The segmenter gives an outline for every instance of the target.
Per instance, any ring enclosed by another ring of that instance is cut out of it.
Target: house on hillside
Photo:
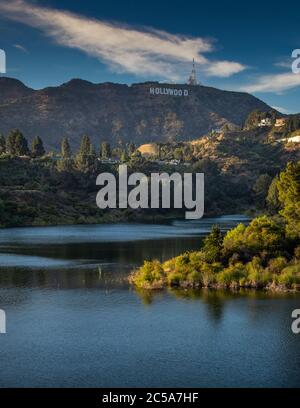
[[[211,131],[211,132],[217,134],[222,134],[223,132],[224,131],[220,128],[216,128]]]
[[[263,120],[262,118],[258,124],[259,127],[267,127],[272,126],[272,122],[271,118],[264,118]]]
[[[277,120],[276,118],[275,127],[282,127],[286,125],[287,121],[287,119],[285,118],[278,118]]]

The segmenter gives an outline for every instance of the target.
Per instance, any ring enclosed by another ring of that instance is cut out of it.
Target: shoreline
[[[255,285],[240,285],[236,283],[233,283],[229,285],[216,284],[212,284],[208,286],[204,286],[188,283],[190,282],[184,282],[180,285],[170,285],[166,284],[162,285],[152,285],[138,286],[134,283],[132,279],[132,274],[128,278],[129,285],[137,290],[140,290],[151,293],[168,291],[169,290],[177,290],[186,292],[191,291],[200,292],[203,290],[219,291],[228,292],[239,292],[243,291],[267,293],[296,293],[300,294],[300,284],[296,285],[296,287],[290,288],[283,285],[268,284],[264,286],[259,284]]]
[[[17,225],[4,226],[0,225],[0,230],[7,230],[17,228],[31,228],[52,227],[66,226],[95,225],[101,225],[123,223],[143,223],[148,224],[167,223],[173,220],[176,221],[185,221],[184,215],[180,216],[179,214],[171,214],[168,216],[163,215],[147,216],[119,216],[119,214],[114,214],[114,217],[109,216],[91,219],[90,223],[88,219],[81,222],[76,222],[76,219],[69,222],[60,222],[58,221],[54,223],[37,223]],[[197,221],[218,217],[222,217],[235,216],[245,217],[245,222],[253,217],[242,211],[237,214],[232,212],[219,214],[213,214],[213,213],[205,215]]]

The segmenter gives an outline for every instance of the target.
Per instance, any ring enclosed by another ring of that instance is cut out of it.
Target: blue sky
[[[272,106],[280,108],[284,112],[300,112],[300,74],[293,74],[291,68],[292,61],[291,52],[300,48],[300,4],[295,1],[286,1],[278,6],[272,1],[254,1],[249,2],[225,1],[203,2],[191,0],[170,2],[162,0],[142,1],[132,0],[98,1],[44,0],[40,1],[26,0],[0,0],[0,48],[6,51],[7,59],[7,76],[17,78],[34,88],[58,85],[73,78],[82,78],[96,83],[109,81],[123,83],[129,83],[156,80],[182,83],[190,74],[192,57],[196,59],[198,76],[203,84],[224,89],[251,92]]]

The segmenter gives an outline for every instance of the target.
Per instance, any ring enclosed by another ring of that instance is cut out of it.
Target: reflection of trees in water
[[[131,290],[138,295],[142,302],[145,306],[150,306],[156,298],[157,299],[162,299],[165,293],[165,291],[163,290],[149,290],[137,288],[135,288]]]
[[[207,305],[207,309],[210,316],[213,320],[218,321],[222,318],[224,309],[225,303],[228,298],[232,298],[232,294],[230,295],[222,291],[219,291],[207,289],[196,290],[190,289],[168,288],[167,293],[175,297],[180,300],[182,299],[201,302]],[[134,289],[136,293],[144,304],[150,306],[157,298],[161,298],[167,291],[161,290],[150,290]]]
[[[221,321],[224,314],[225,307],[228,301],[246,298],[254,301],[251,305],[251,312],[259,311],[261,308],[261,304],[255,304],[255,301],[263,299],[268,299],[292,297],[298,296],[294,294],[278,293],[261,291],[250,289],[231,290],[211,289],[204,289],[196,290],[192,289],[168,288],[167,293],[179,299],[183,299],[193,301],[198,301],[207,306],[207,310],[210,320],[217,322]],[[151,305],[157,297],[162,297],[166,291],[162,290],[148,290],[134,289],[137,294],[145,305]]]
[[[125,242],[103,242],[79,243],[55,245],[24,245],[16,246],[12,249],[7,248],[6,252],[11,254],[22,255],[28,255],[38,257],[77,261],[87,260],[98,261],[101,263],[109,262],[118,263],[122,266],[128,264],[133,264],[140,265],[146,259],[151,259],[156,258],[163,261],[179,254],[189,249],[190,250],[198,249],[200,247],[201,237],[187,237],[183,239],[179,237],[170,239],[141,240]],[[41,269],[43,266],[43,259],[41,259]]]
[[[195,290],[191,289],[190,290],[174,289],[170,289],[169,292],[173,294],[178,298],[190,299],[195,301],[199,301],[207,305],[207,310],[209,317],[215,321],[220,321],[222,318],[226,301],[229,295],[220,291],[208,289]]]
[[[35,290],[50,290],[95,289],[108,294],[115,289],[120,290],[130,291],[133,296],[137,296],[145,307],[152,307],[153,303],[161,300],[167,296],[175,297],[178,301],[182,300],[199,303],[199,308],[204,305],[209,321],[219,324],[222,322],[228,302],[246,297],[249,302],[248,312],[250,320],[256,322],[260,319],[265,320],[268,309],[272,314],[272,302],[260,302],[260,300],[284,298],[292,298],[299,299],[299,294],[294,293],[279,293],[250,290],[218,290],[214,289],[186,290],[175,288],[171,288],[164,290],[139,290],[129,287],[127,277],[133,266],[109,265],[96,265],[88,268],[48,269],[41,270],[37,269],[0,268],[0,301],[6,305],[21,305],[29,302],[33,299]],[[19,290],[24,288],[30,290]]]

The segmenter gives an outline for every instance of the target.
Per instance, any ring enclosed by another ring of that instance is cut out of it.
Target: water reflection
[[[228,229],[241,220],[237,216],[186,224],[174,222],[165,229],[163,225],[147,226],[88,226],[68,228],[58,227],[53,228],[0,231],[0,308],[7,312],[8,334],[0,337],[0,359],[1,363],[0,386],[43,387],[139,387],[284,386],[299,387],[300,365],[300,339],[291,332],[291,311],[300,307],[299,294],[281,294],[244,290],[236,291],[171,289],[162,291],[142,291],[128,286],[128,273],[147,258],[167,259],[189,249],[199,249],[203,231],[208,231],[213,223],[222,223],[222,229]]]
[[[193,221],[174,221],[167,224],[124,224],[77,226],[24,228],[17,228],[6,230],[0,230],[0,269],[5,267],[54,268],[71,267],[75,265],[87,266],[102,263],[116,263],[120,265],[139,264],[145,259],[156,258],[160,260],[164,260],[177,255],[186,250],[195,250],[199,248],[204,235],[211,229],[212,225],[218,223],[224,232],[241,221],[245,222],[249,220],[242,216],[226,216]]]

